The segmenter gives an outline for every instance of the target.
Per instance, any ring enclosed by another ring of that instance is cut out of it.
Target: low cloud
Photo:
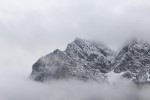
[[[86,39],[101,41],[109,47],[113,49],[118,50],[127,39],[133,36],[148,37],[149,39],[150,28],[149,30],[150,22],[150,1],[148,0],[103,0],[42,0],[13,0],[9,1],[5,0],[2,0],[0,4],[0,45],[2,49],[0,53],[1,56],[0,59],[3,62],[0,62],[0,67],[4,66],[7,61],[10,65],[19,66],[23,63],[25,67],[33,64],[38,58],[46,54],[51,52],[55,49],[59,49],[64,50],[68,43],[74,40],[75,37],[80,37]],[[16,55],[16,59],[14,59],[14,55]],[[19,57],[22,55],[22,58]],[[13,54],[13,56],[9,56]]]
[[[3,100],[148,100],[150,99],[149,95],[150,89],[150,87],[142,88],[137,88],[137,86],[130,82],[125,80],[119,81],[113,84],[100,83],[94,82],[88,81],[90,82],[84,82],[75,80],[71,80],[65,81],[66,80],[58,81],[51,81],[47,83],[43,83],[35,82],[31,80],[25,79],[3,79],[1,80],[0,89],[0,99]]]
[[[144,87],[140,89],[136,88],[136,86],[131,83],[126,82],[119,82],[114,85],[102,84],[94,82],[82,82],[73,80],[71,81],[53,81],[49,83],[44,83],[44,84],[36,82],[27,79],[21,78],[30,74],[32,68],[32,64],[40,57],[52,51],[57,48],[62,50],[65,49],[66,45],[76,37],[79,37],[92,40],[101,41],[106,44],[110,47],[116,50],[122,46],[125,41],[133,36],[145,37],[149,39],[150,35],[150,1],[148,0],[8,0],[1,0],[0,7],[0,44],[1,50],[0,55],[0,100],[150,100],[149,94],[150,92],[150,87]]]

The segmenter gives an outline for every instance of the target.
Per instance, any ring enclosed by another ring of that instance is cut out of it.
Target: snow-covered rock
[[[126,78],[133,81],[137,83],[141,83],[150,82],[150,44],[147,42],[142,40],[134,39],[124,46],[116,56],[116,53],[109,49],[103,45],[98,43],[82,39],[76,38],[73,42],[69,43],[65,51],[56,50],[53,52],[45,56],[40,58],[33,66],[33,71],[32,69],[31,77],[35,80],[40,81],[44,81],[54,79],[73,79],[86,80],[107,81],[111,83],[118,79],[119,78]]]
[[[89,41],[82,39],[76,38],[72,43],[68,44],[68,45],[65,51],[55,50],[54,52],[47,55],[41,58],[33,65],[33,69],[31,75],[31,77],[35,80],[40,81],[44,81],[54,79],[70,79],[70,78],[82,80],[90,80],[88,79],[99,81],[107,81],[107,78],[105,74],[106,73],[112,70],[112,62],[115,56],[113,51],[102,45],[91,41]]]
[[[136,82],[148,82],[149,80],[149,74],[147,73],[150,73],[150,45],[147,41],[135,39],[134,39],[131,41],[121,50],[116,58],[115,64],[114,67],[115,68],[114,71],[115,73],[119,73],[124,72],[123,77],[125,77],[132,80]]]

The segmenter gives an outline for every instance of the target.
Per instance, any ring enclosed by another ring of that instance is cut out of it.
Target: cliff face
[[[83,80],[88,80],[88,79],[100,81],[107,80],[105,73],[109,72],[111,69],[111,62],[114,57],[114,52],[107,48],[99,44],[89,41],[77,38],[72,43],[68,44],[68,45],[65,51],[55,50],[54,52],[47,55],[39,59],[33,66],[33,70],[31,76],[34,79],[38,81],[43,81],[53,79],[66,79],[73,78]]]
[[[103,45],[93,42],[82,39],[76,38],[72,43],[68,44],[68,45],[65,51],[56,50],[53,52],[41,58],[33,65],[33,69],[31,75],[31,77],[35,80],[40,81],[44,81],[54,79],[72,79],[87,80],[106,81],[110,81],[108,80],[109,78],[108,73],[113,71],[121,77],[127,78],[132,80],[135,82],[140,83],[149,82],[150,80],[150,45],[148,42],[135,39],[131,41],[126,45],[123,48],[117,55],[114,54],[117,54]],[[118,73],[123,73],[122,75]]]
[[[119,53],[117,57],[116,56],[116,60],[114,68],[116,68],[113,70],[117,73],[119,73],[124,72],[123,77],[125,77],[131,79],[136,82],[145,82],[149,81],[150,65],[150,44],[148,42],[141,40],[134,39],[125,46],[124,47]]]

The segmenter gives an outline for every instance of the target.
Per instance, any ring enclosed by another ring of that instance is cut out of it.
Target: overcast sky
[[[67,44],[68,43],[74,40],[75,37],[78,37],[91,40],[101,41],[109,47],[115,50],[121,47],[125,40],[133,36],[144,36],[149,38],[150,30],[150,0],[0,0],[0,45],[1,49],[0,52],[0,68],[4,70],[10,70],[9,74],[16,68],[14,72],[16,72],[17,69],[20,74],[25,73],[28,75],[30,74],[32,64],[40,57],[47,54],[51,52],[56,48],[64,50]],[[20,72],[21,69],[24,72]]]

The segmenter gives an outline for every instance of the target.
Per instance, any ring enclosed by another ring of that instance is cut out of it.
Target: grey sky
[[[62,81],[58,82],[52,81],[47,84],[43,84],[27,79],[32,70],[32,65],[38,58],[47,54],[58,48],[59,49],[64,50],[68,43],[74,40],[74,38],[78,37],[86,39],[98,41],[102,42],[112,49],[117,50],[121,48],[124,43],[129,39],[135,36],[150,40],[150,0],[0,0],[0,83],[0,100],[46,100],[50,99],[55,100],[78,100],[91,99],[95,97],[94,99],[99,99],[104,98],[114,100],[120,100],[120,98],[126,100],[126,97],[140,95],[142,100],[150,100],[149,93],[150,87],[141,88],[139,92],[132,84],[126,82],[116,82],[115,86],[88,82],[68,81]]]
[[[126,39],[136,35],[143,36],[149,38],[150,30],[150,0],[0,0],[0,44],[1,50],[0,55],[0,67],[16,67],[21,69],[26,68],[31,72],[31,65],[40,57],[52,51],[57,48],[62,50],[66,48],[67,43],[71,42],[75,37],[79,37],[92,40],[101,41],[107,45],[111,48],[117,50],[124,43]]]

